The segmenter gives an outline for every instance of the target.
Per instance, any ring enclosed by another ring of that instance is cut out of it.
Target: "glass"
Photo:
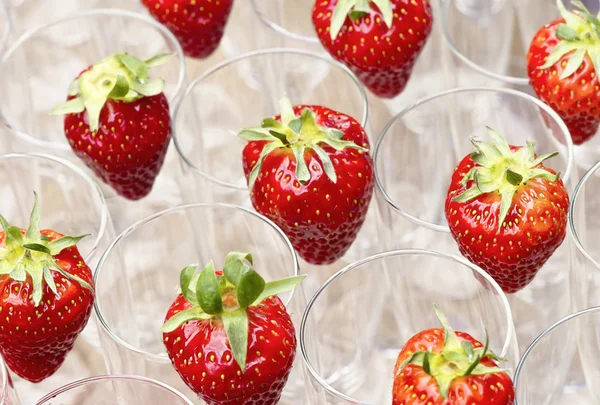
[[[589,405],[599,403],[600,397],[598,362],[600,358],[600,307],[593,307],[567,317],[558,322],[545,331],[534,341],[523,355],[515,372],[516,405]],[[540,370],[551,370],[551,372],[540,372]]]
[[[227,253],[232,251],[247,252],[253,255],[255,267],[267,281],[283,278],[299,274],[299,266],[296,255],[285,235],[270,221],[258,214],[244,208],[223,204],[191,204],[172,208],[155,214],[131,226],[118,236],[102,257],[95,274],[96,288],[96,311],[101,327],[101,338],[110,374],[137,374],[159,379],[180,390],[193,399],[195,404],[202,403],[185,385],[171,365],[164,348],[160,329],[168,309],[176,296],[179,283],[179,272],[186,266],[193,263],[204,265],[213,259],[217,268],[222,265]],[[293,401],[303,397],[301,368],[296,366],[291,375],[283,395],[282,404],[298,403]],[[303,307],[301,300],[302,294],[285,293],[281,297],[296,324]],[[297,355],[296,364],[302,362]]]
[[[8,6],[6,0],[0,0],[0,57],[4,50],[9,39],[9,35],[11,31],[12,26],[12,22]]]
[[[484,327],[489,331],[491,350],[509,360],[503,367],[513,369],[518,358],[511,311],[505,295],[493,279],[482,270],[461,258],[426,250],[411,249],[385,252],[354,263],[340,270],[325,283],[309,301],[300,325],[300,345],[307,370],[307,380],[314,388],[313,403],[330,405],[345,404],[390,404],[394,365],[401,348],[414,334],[426,329],[440,327],[434,311],[434,303],[446,315],[455,330],[466,332],[481,341],[485,341]],[[383,287],[378,294],[373,294],[363,286],[370,280],[375,280],[380,286],[393,285],[393,289]]]
[[[175,405],[194,405],[191,401],[176,390],[161,382],[143,377],[121,375],[119,376],[99,376],[77,381],[64,386],[45,396],[36,403],[37,405],[112,405],[117,403],[131,405],[164,404]]]
[[[114,235],[107,207],[100,189],[85,172],[68,161],[49,155],[29,153],[31,154],[8,154],[0,155],[0,193],[3,197],[0,203],[0,212],[11,224],[26,228],[29,223],[29,217],[34,199],[33,191],[37,192],[40,200],[42,229],[53,229],[68,235],[91,234],[78,244],[78,248],[90,268],[94,268],[100,256]],[[103,361],[98,350],[100,346],[97,331],[93,321],[90,321],[63,365],[56,374],[39,384],[33,385],[15,376],[15,386],[25,404],[31,403],[45,393],[77,378],[96,374],[103,371]]]
[[[572,190],[577,178],[576,170],[573,166],[572,140],[566,126],[550,108],[540,101],[524,93],[509,89],[472,88],[448,91],[417,102],[396,116],[384,130],[374,150],[376,177],[380,194],[379,203],[387,241],[386,248],[390,249],[408,246],[434,249],[455,254],[460,254],[445,222],[444,207],[451,174],[458,163],[474,149],[468,137],[472,136],[488,141],[486,126],[490,126],[508,139],[509,144],[524,145],[527,139],[535,141],[538,155],[557,151],[561,154],[546,163],[561,174],[568,190]],[[548,326],[572,312],[569,286],[574,276],[572,241],[569,237],[540,271],[534,281],[522,291],[508,297],[512,307],[519,343],[530,342]]]
[[[21,405],[16,391],[13,384],[12,378],[4,361],[0,355],[0,405]]]
[[[14,94],[20,97],[5,97],[0,100],[0,119],[4,125],[15,132],[11,137],[13,150],[43,151],[75,159],[63,134],[63,116],[49,116],[50,109],[65,101],[67,87],[84,68],[114,53],[127,52],[142,58],[166,52],[175,54],[168,63],[153,70],[153,75],[166,79],[165,93],[172,105],[180,93],[185,79],[185,68],[181,49],[177,41],[167,29],[153,20],[142,15],[124,10],[98,9],[77,13],[45,24],[31,29],[14,42],[0,60],[0,86],[6,94]]]

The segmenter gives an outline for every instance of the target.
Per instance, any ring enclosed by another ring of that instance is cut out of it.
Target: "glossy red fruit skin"
[[[130,200],[139,200],[149,194],[164,162],[171,136],[171,121],[168,101],[163,92],[155,96],[147,97],[128,103],[109,99],[101,111],[98,130],[95,134],[90,131],[87,112],[67,114],[64,120],[64,132],[73,150],[96,175],[113,188],[120,195]]]
[[[142,4],[147,8],[151,15],[155,18],[173,33],[181,45],[186,56],[194,58],[207,58],[216,50],[223,36],[226,25],[233,6],[233,0],[142,0]]]
[[[451,232],[463,256],[489,273],[506,293],[514,293],[526,287],[534,278],[539,270],[562,243],[566,237],[567,214],[569,203],[569,197],[561,179],[555,182],[540,178],[532,179],[518,189],[513,199],[513,204],[499,233],[497,232],[500,207],[500,194],[495,192],[482,195],[466,203],[454,202],[453,198],[474,185],[474,181],[469,181],[466,187],[461,184],[462,177],[475,165],[469,154],[462,160],[453,173],[445,205],[445,214]],[[546,168],[550,173],[555,173],[552,169]],[[520,149],[511,145],[512,150]]]
[[[17,282],[6,275],[0,276],[0,351],[9,368],[20,377],[34,383],[39,382],[54,374],[63,363],[68,353],[72,348],[79,334],[83,331],[90,317],[94,301],[93,293],[75,281],[66,278],[56,271],[51,270],[59,294],[58,298],[45,283],[41,306],[35,308],[31,297],[33,289],[30,275],[25,282]],[[68,273],[79,277],[93,286],[93,279],[91,270],[85,263],[76,246],[65,249],[54,257],[58,265]],[[49,229],[40,232],[51,240],[59,239],[62,235]],[[5,233],[0,232],[0,245],[4,244]]]
[[[242,373],[234,358],[222,324],[216,320],[190,321],[172,332],[163,334],[163,341],[173,365],[186,384],[204,401],[209,405],[276,405],[289,376],[296,353],[295,328],[285,307],[278,297],[270,297],[257,306],[248,307],[249,330],[246,372]],[[187,309],[192,305],[180,294],[169,309],[165,321],[181,311]]]
[[[412,353],[429,350],[433,353],[442,353],[444,341],[444,331],[440,327],[423,331],[415,335],[405,344],[398,357],[394,372],[393,394],[392,405],[512,405],[514,401],[514,389],[511,379],[506,373],[488,374],[479,376],[471,375],[455,379],[451,385],[446,400],[441,396],[437,382],[433,377],[426,373],[421,366],[410,364],[401,370],[402,363],[407,360]],[[459,341],[468,341],[476,348],[483,347],[481,343],[468,334],[456,332]],[[497,367],[496,361],[484,356],[481,363],[489,367]]]
[[[556,36],[556,28],[566,21],[559,19],[543,27],[537,32],[531,44],[527,58],[528,62],[528,73],[531,85],[539,98],[550,106],[563,119],[571,134],[574,144],[582,144],[596,134],[600,124],[600,85],[592,61],[587,53],[580,68],[572,75],[564,79],[559,79],[572,54],[565,55],[552,67],[548,69],[538,69],[545,63],[548,56],[556,47],[560,41]]]
[[[312,178],[305,184],[299,183],[295,175],[296,161],[291,149],[278,149],[265,158],[259,175],[251,191],[251,200],[255,210],[269,218],[283,230],[290,240],[294,248],[303,259],[312,264],[328,264],[340,259],[353,243],[365,220],[369,204],[373,195],[374,181],[373,163],[369,154],[348,148],[338,151],[324,144],[323,149],[330,155],[337,177],[335,185],[326,175],[320,160],[313,150],[305,152],[305,160]],[[359,123],[347,115],[319,106],[296,106],[293,111],[299,116],[305,108],[311,109],[316,115],[316,124],[326,127],[338,129],[346,135],[341,139],[352,141],[357,145],[369,148],[368,137]],[[257,162],[265,141],[250,141],[243,150],[243,166],[247,179],[251,170]]]
[[[331,39],[329,30],[332,14],[339,0],[316,0],[312,15],[313,23],[319,38],[325,48],[333,57],[347,66],[355,73],[362,83],[376,95],[385,98],[393,98],[403,91],[413,70],[414,65],[431,32],[433,24],[433,16],[431,6],[428,0],[391,0],[394,13],[393,25],[388,29],[378,8],[371,2],[372,9],[369,15],[355,21],[348,18],[335,40]]]

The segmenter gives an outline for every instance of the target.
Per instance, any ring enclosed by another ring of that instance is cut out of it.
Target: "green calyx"
[[[392,5],[390,0],[339,0],[333,14],[330,29],[330,35],[332,40],[336,39],[345,22],[347,17],[354,21],[364,17],[372,11],[371,2],[376,5],[382,14],[384,21],[388,28],[391,28],[393,20],[393,12]]]
[[[513,198],[517,190],[528,181],[535,178],[544,178],[550,181],[558,181],[560,174],[554,174],[540,166],[542,162],[557,155],[557,152],[537,157],[535,156],[534,141],[527,141],[526,146],[514,151],[510,147],[504,138],[488,126],[488,133],[492,140],[493,144],[486,143],[470,139],[476,151],[471,154],[471,159],[479,165],[474,167],[462,178],[462,182],[465,187],[470,180],[474,181],[474,185],[452,200],[459,202],[466,202],[485,194],[498,192],[501,196],[500,212],[498,222],[498,232],[499,232],[513,203]]]
[[[575,8],[574,12],[567,10],[561,0],[557,0],[557,6],[561,15],[566,22],[557,26],[556,36],[561,40],[548,57],[544,65],[538,69],[547,69],[555,65],[562,57],[571,52],[574,52],[570,57],[568,62],[561,74],[560,79],[567,78],[577,71],[583,62],[586,54],[589,56],[594,66],[596,73],[600,75],[600,14],[596,16],[592,15],[583,3],[578,0],[570,1]]]
[[[253,262],[252,256],[247,253],[230,252],[226,257],[222,275],[217,274],[212,260],[200,273],[196,273],[197,265],[190,265],[183,269],[180,275],[181,294],[191,303],[192,307],[177,314],[171,318],[162,326],[161,331],[168,334],[187,322],[197,320],[220,320],[223,324],[234,358],[244,373],[245,373],[248,342],[248,326],[247,307],[256,306],[268,298],[292,290],[304,279],[306,275],[294,276],[271,282],[267,282],[252,268]]]
[[[425,372],[435,378],[440,389],[440,393],[446,400],[453,379],[470,375],[482,375],[506,372],[507,370],[496,367],[490,367],[486,366],[481,363],[482,359],[487,358],[502,362],[504,359],[500,358],[489,350],[489,338],[487,330],[485,344],[483,347],[475,348],[472,343],[465,341],[460,341],[444,315],[435,305],[434,307],[438,318],[444,330],[444,345],[441,353],[435,353],[430,351],[420,352],[414,352],[401,366],[402,370],[409,364],[414,364],[422,367]]]
[[[141,60],[126,53],[112,55],[99,62],[83,73],[69,86],[68,95],[74,98],[54,108],[50,114],[55,115],[60,115],[87,111],[90,130],[96,132],[99,126],[99,117],[102,109],[108,99],[126,102],[132,102],[142,98],[160,94],[164,88],[164,79],[148,79],[148,73],[149,69],[166,63],[171,54],[160,54],[145,60]]]
[[[296,176],[299,182],[303,184],[307,183],[311,178],[304,156],[306,150],[311,149],[315,151],[323,165],[324,172],[334,184],[337,180],[337,176],[328,153],[320,145],[325,144],[337,150],[352,148],[365,152],[368,150],[350,141],[342,140],[344,133],[338,130],[321,126],[315,122],[315,113],[308,108],[304,109],[300,117],[296,116],[290,100],[286,96],[280,100],[281,116],[282,123],[272,118],[265,119],[260,127],[252,127],[244,129],[238,133],[239,137],[249,141],[267,141],[261,153],[258,161],[250,172],[248,182],[251,190],[256,180],[265,158],[273,151],[280,148],[291,148],[296,161]]]
[[[92,290],[91,286],[79,277],[70,274],[63,270],[56,262],[54,257],[65,249],[74,246],[82,239],[89,235],[75,236],[66,236],[53,241],[40,233],[40,209],[38,197],[34,192],[35,200],[30,219],[30,224],[24,236],[19,227],[11,226],[4,217],[0,214],[0,222],[5,234],[4,246],[0,247],[0,275],[7,275],[15,281],[23,282],[27,281],[27,274],[31,277],[33,288],[32,298],[36,307],[40,305],[43,295],[43,283],[45,282],[55,295],[59,295],[52,275],[51,270],[56,271],[65,277],[76,281],[86,288]]]

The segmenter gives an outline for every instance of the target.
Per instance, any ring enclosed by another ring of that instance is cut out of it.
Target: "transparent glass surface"
[[[74,382],[58,389],[38,401],[35,405],[114,405],[118,404],[137,405],[159,404],[180,405],[192,405],[192,402],[178,391],[161,382],[143,377],[122,375],[118,376],[100,376]]]
[[[20,405],[19,398],[15,389],[13,383],[11,376],[5,363],[2,357],[0,355],[0,405]]]
[[[180,390],[193,399],[195,404],[203,404],[187,387],[173,368],[166,354],[160,330],[168,309],[177,295],[180,271],[187,265],[197,263],[202,266],[213,260],[217,268],[222,266],[227,253],[234,251],[252,253],[256,270],[268,281],[299,274],[299,265],[295,254],[286,236],[267,219],[249,210],[234,206],[219,204],[192,204],[173,208],[153,215],[127,229],[119,235],[103,256],[96,272],[96,311],[102,328],[101,338],[110,374],[136,374],[158,379]],[[295,404],[304,394],[300,355],[297,359],[284,393],[281,404]],[[292,315],[293,322],[298,326],[302,308],[302,294],[287,293],[280,295]]]
[[[8,41],[12,26],[11,21],[7,0],[0,0],[0,57],[5,49]]]
[[[593,307],[565,318],[545,331],[534,341],[523,355],[515,372],[516,405],[592,405],[600,402],[600,387],[598,383],[600,376],[598,365],[600,358],[600,307]]]
[[[67,161],[49,155],[33,154],[0,154],[0,193],[2,197],[0,204],[0,213],[12,224],[24,228],[28,227],[30,214],[34,200],[34,190],[39,195],[41,209],[41,229],[52,229],[67,235],[90,234],[78,244],[78,248],[88,266],[93,270],[102,254],[114,236],[108,211],[103,196],[98,187],[85,172]],[[99,338],[92,320],[77,341],[74,348],[61,368],[53,376],[38,384],[31,384],[15,376],[15,385],[24,403],[31,403],[42,395],[77,378],[95,375],[104,372],[103,361],[99,349]]]
[[[401,349],[408,339],[422,330],[440,327],[434,311],[434,303],[446,315],[455,330],[469,333],[478,340],[485,341],[484,327],[489,331],[491,349],[509,359],[504,366],[513,371],[518,358],[511,311],[505,296],[497,284],[485,272],[461,258],[431,251],[411,249],[382,253],[349,265],[336,273],[311,298],[304,313],[300,330],[301,348],[307,371],[307,381],[313,388],[311,400],[316,404],[390,404],[394,366]],[[363,287],[370,280],[376,280],[379,285],[393,285],[393,289],[381,288],[377,295]]]
[[[570,192],[578,179],[573,164],[572,140],[564,124],[551,109],[538,100],[524,93],[508,89],[489,89],[479,88],[453,90],[419,101],[396,116],[390,123],[379,139],[374,151],[377,182],[381,195],[378,199],[387,249],[400,248],[407,246],[433,249],[459,255],[455,242],[449,232],[444,213],[444,206],[451,175],[457,164],[474,149],[468,137],[474,136],[481,140],[488,140],[486,125],[507,138],[509,144],[524,145],[528,139],[535,141],[537,154],[543,154],[558,151],[559,155],[545,164],[561,173]],[[509,296],[519,341],[524,346],[553,323],[573,312],[571,286],[574,275],[572,240],[568,238],[539,272],[534,282],[518,293]]]

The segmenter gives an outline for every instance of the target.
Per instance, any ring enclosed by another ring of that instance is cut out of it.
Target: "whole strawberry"
[[[168,101],[163,92],[164,83],[163,79],[148,79],[148,68],[165,63],[169,55],[159,55],[144,61],[127,54],[118,54],[106,58],[97,64],[84,70],[80,75],[69,87],[68,101],[52,110],[51,114],[66,114],[64,121],[65,134],[73,150],[104,182],[113,187],[118,194],[130,200],[138,200],[149,194],[164,161],[171,135],[171,124]]]
[[[276,295],[293,289],[306,276],[298,276],[267,283],[252,267],[252,257],[248,253],[228,253],[223,271],[216,271],[212,261],[198,274],[195,265],[185,267],[180,276],[181,292],[170,307],[162,328],[164,344],[174,367],[187,385],[208,405],[273,405],[277,404],[290,373],[295,358],[296,344],[295,330],[289,314],[281,301]]]
[[[568,128],[575,144],[581,144],[590,139],[598,130],[600,123],[600,84],[597,76],[600,72],[600,19],[591,15],[581,1],[572,1],[578,10],[572,13],[565,8],[561,0],[556,0],[562,18],[550,23],[539,30],[531,43],[528,55],[528,73],[532,87],[539,98],[552,107],[564,121]]]
[[[241,131],[238,136],[249,141],[243,152],[243,164],[249,187],[252,203],[255,209],[276,223],[288,236],[293,246],[302,258],[311,264],[329,264],[342,257],[354,241],[364,222],[371,199],[374,185],[373,162],[368,152],[369,142],[364,130],[357,121],[346,115],[321,106],[292,106],[289,99],[283,98],[281,102],[281,116],[265,119],[261,127],[248,128]]]
[[[443,328],[430,329],[419,332],[408,341],[402,349],[398,357],[394,372],[392,405],[513,405],[515,396],[513,384],[505,370],[498,368],[498,357],[488,350],[487,334],[485,346],[468,334],[454,331],[443,314],[436,307],[436,312]]]
[[[94,301],[92,274],[75,246],[84,236],[64,236],[52,230],[39,230],[40,214],[38,199],[36,195],[29,228],[25,230],[9,225],[5,218],[0,215],[0,222],[4,231],[0,233],[0,337],[0,351],[8,366],[15,374],[35,384],[54,374],[59,368],[87,323],[91,313]]]
[[[445,206],[445,215],[452,234],[462,254],[471,261],[489,273],[506,293],[515,293],[529,284],[540,269],[562,243],[566,235],[567,216],[569,198],[562,181],[556,172],[543,166],[543,162],[558,153],[536,157],[533,142],[528,141],[525,147],[509,146],[504,138],[488,127],[493,144],[472,140],[476,152],[465,157],[455,169],[449,188]]]
[[[172,32],[178,40],[187,56],[195,58],[205,58],[211,55],[217,48],[222,38],[233,4],[233,0],[142,0],[142,3],[155,18]]]
[[[313,10],[312,18],[319,39],[331,56],[349,67],[357,76],[375,95],[386,98],[393,98],[403,91],[408,81],[417,58],[420,54],[432,30],[433,18],[431,7],[428,0],[316,0]]]

